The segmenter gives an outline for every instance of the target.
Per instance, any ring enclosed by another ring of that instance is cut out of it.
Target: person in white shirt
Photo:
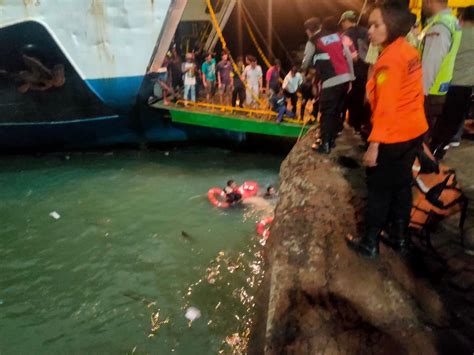
[[[194,58],[192,53],[186,53],[186,62],[182,64],[182,69],[184,81],[184,100],[190,100],[194,102],[196,101],[196,74],[197,70],[196,65],[194,62]]]
[[[286,76],[283,82],[282,88],[284,89],[285,96],[290,99],[292,107],[292,111],[294,115],[296,115],[297,105],[298,98],[297,93],[300,87],[303,82],[303,77],[298,71],[298,67],[294,64],[290,71]]]
[[[256,100],[259,96],[262,86],[262,80],[263,74],[262,69],[257,63],[257,59],[253,56],[247,56],[247,60],[250,64],[245,67],[243,74],[243,77],[245,81],[247,90],[246,91],[246,102],[248,106],[256,104]]]

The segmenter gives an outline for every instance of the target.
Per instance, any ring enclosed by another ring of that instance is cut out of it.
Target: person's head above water
[[[388,4],[377,6],[370,12],[369,21],[369,32],[368,30],[370,41],[375,45],[388,45],[400,37],[404,37],[410,30],[412,26],[412,17],[410,12],[407,8],[395,3],[388,3]]]
[[[316,33],[316,32],[320,30],[321,26],[321,22],[319,18],[315,17],[313,17],[305,21],[304,25],[305,31],[309,39],[310,38]]]
[[[232,188],[236,188],[237,186],[237,185],[234,180],[228,180],[227,182],[227,186]]]
[[[273,185],[271,185],[267,187],[266,192],[266,196],[274,196],[276,193],[276,191]]]

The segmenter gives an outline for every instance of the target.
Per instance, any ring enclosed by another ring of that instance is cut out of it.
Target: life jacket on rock
[[[415,160],[413,167],[414,184],[413,189],[413,202],[409,227],[416,234],[423,237],[430,243],[430,233],[434,231],[441,220],[452,215],[460,213],[459,225],[461,242],[463,242],[463,230],[467,212],[468,200],[458,184],[455,171],[446,166],[440,164],[438,169],[425,169],[425,163],[431,164],[427,161],[428,157],[423,155]]]

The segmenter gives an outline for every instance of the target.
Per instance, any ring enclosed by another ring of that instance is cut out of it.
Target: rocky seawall
[[[249,350],[250,354],[343,354],[359,353],[396,354],[433,354],[442,353],[471,354],[474,349],[474,257],[467,254],[460,244],[454,221],[445,221],[433,238],[436,252],[430,250],[415,238],[415,247],[410,255],[403,257],[382,245],[380,258],[374,261],[361,258],[346,247],[345,239],[346,235],[356,235],[363,218],[362,213],[365,202],[364,170],[359,164],[363,151],[358,147],[361,142],[346,131],[338,142],[338,148],[329,156],[320,156],[309,149],[314,132],[310,132],[293,149],[282,165],[280,177],[280,201],[276,209],[270,240],[266,247],[266,279],[258,301],[259,313]],[[473,218],[468,218],[468,230],[474,227]],[[468,185],[468,194],[474,192],[474,186]],[[474,156],[474,147],[472,147],[470,156]]]

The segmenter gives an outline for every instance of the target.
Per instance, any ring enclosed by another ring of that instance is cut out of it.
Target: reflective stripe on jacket
[[[450,83],[452,79],[455,60],[456,56],[461,40],[461,29],[457,18],[447,11],[443,11],[429,19],[427,25],[422,33],[422,40],[420,46],[420,50],[423,57],[426,38],[430,29],[436,25],[441,25],[447,28],[451,35],[451,45],[449,51],[443,59],[433,84],[430,88],[428,94],[433,95],[445,95],[449,88]]]

